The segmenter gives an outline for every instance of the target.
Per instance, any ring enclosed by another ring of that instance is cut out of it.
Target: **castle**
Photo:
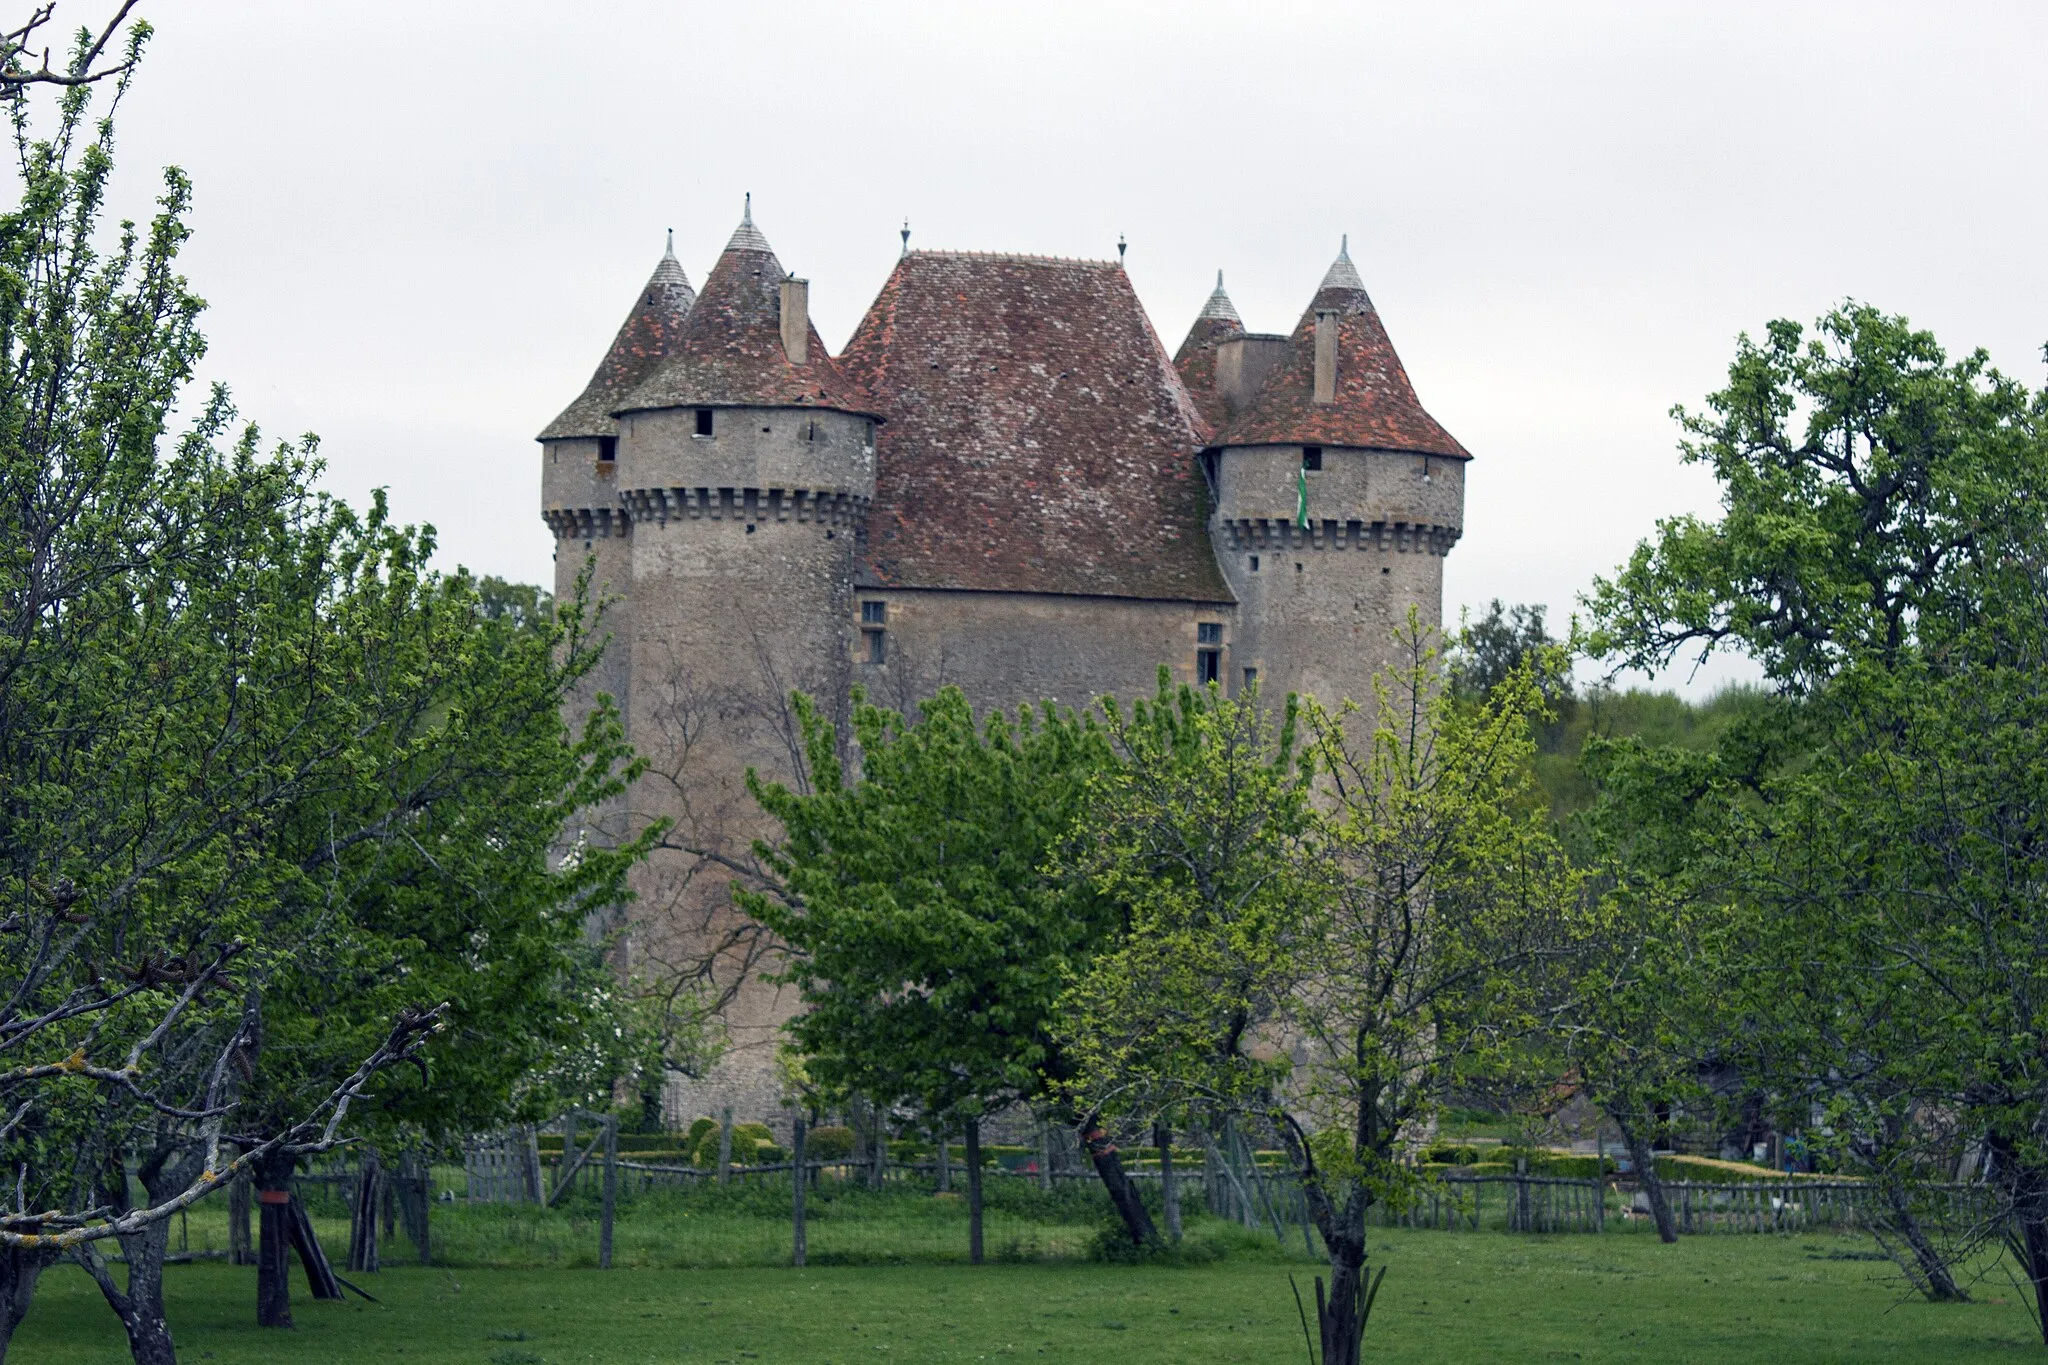
[[[573,708],[610,693],[648,770],[617,809],[593,813],[588,837],[612,838],[657,815],[675,825],[642,874],[622,966],[703,994],[722,1006],[731,1049],[710,1079],[672,1084],[667,1108],[684,1117],[730,1103],[744,1118],[776,1114],[775,1031],[795,1003],[757,975],[775,946],[730,904],[729,882],[754,876],[749,849],[765,820],[743,789],[747,768],[788,781],[797,751],[791,688],[841,710],[853,683],[897,709],[955,683],[981,708],[1149,694],[1161,664],[1185,681],[1364,700],[1410,607],[1439,624],[1443,558],[1461,534],[1466,450],[1423,410],[1347,251],[1338,255],[1289,335],[1248,333],[1219,282],[1178,351],[1169,358],[1119,262],[907,249],[839,357],[829,353],[809,319],[807,282],[784,270],[748,211],[697,293],[669,247],[586,389],[541,433],[543,516],[556,537],[556,593],[567,596],[584,570],[607,599],[608,645]]]

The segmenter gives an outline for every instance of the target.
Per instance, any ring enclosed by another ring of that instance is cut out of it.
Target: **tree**
[[[742,903],[789,946],[787,978],[800,988],[806,1008],[788,1027],[810,1079],[826,1093],[913,1105],[942,1131],[964,1125],[968,1138],[973,1260],[980,1261],[978,1127],[981,1117],[1016,1101],[1061,1108],[1055,1084],[1072,1070],[1053,1028],[1066,976],[1096,951],[1115,924],[1106,901],[1047,874],[1051,855],[1083,809],[1089,780],[1109,759],[1102,732],[1092,721],[1046,706],[977,722],[965,694],[950,686],[921,704],[915,723],[856,696],[852,725],[861,769],[857,782],[841,779],[835,729],[799,696],[809,792],[752,779],[758,801],[785,829],[782,842],[759,850],[784,887],[780,897],[742,893]],[[1083,1122],[1083,1137],[1134,1242],[1154,1237],[1148,1217],[1108,1141]]]
[[[1689,856],[1684,875],[1741,908],[1738,973],[1754,985],[1726,1005],[1749,1013],[1760,1044],[1755,1064],[1788,1109],[1818,1110],[1841,1155],[1885,1180],[1928,1178],[1942,1132],[1988,1153],[2000,1215],[1980,1232],[2002,1235],[2038,1309],[2048,1308],[2048,1094],[2030,1063],[2048,1043],[2048,1003],[2032,967],[2047,922],[2039,896],[2047,799],[2036,737],[2048,715],[2040,665],[2048,654],[2048,530],[2039,511],[2048,495],[2048,399],[1999,374],[1980,351],[1953,363],[1927,332],[1853,304],[1821,318],[1811,339],[1796,323],[1773,322],[1763,345],[1745,339],[1707,414],[1683,414],[1687,458],[1711,465],[1724,490],[1721,518],[1671,520],[1591,596],[1596,646],[1616,661],[1655,668],[1694,648],[1740,647],[1800,704],[1798,735],[1721,795],[1723,833]],[[1918,1234],[1901,1200],[1903,1262],[1931,1293],[1952,1292],[1945,1268],[1955,1253]]]
[[[171,170],[154,220],[102,236],[101,215],[114,160],[112,115],[91,120],[92,81],[61,83],[51,137],[35,137],[26,101],[13,105],[22,198],[0,221],[0,873],[0,1151],[16,1178],[12,1211],[0,1215],[0,1353],[27,1308],[41,1269],[67,1254],[84,1263],[124,1322],[137,1360],[172,1358],[159,1278],[168,1218],[242,1173],[332,1148],[355,1133],[501,1111],[528,1066],[586,1047],[596,1001],[559,992],[587,976],[579,903],[615,894],[628,852],[551,867],[545,847],[564,808],[617,789],[624,749],[608,712],[572,744],[554,708],[590,654],[576,613],[532,638],[489,620],[468,577],[428,572],[432,535],[389,526],[380,501],[365,518],[314,494],[311,443],[265,454],[218,389],[175,440],[166,425],[203,349],[198,302],[176,272],[190,187]],[[438,1036],[447,1062],[432,1099],[400,1069]],[[147,31],[135,25],[112,94],[119,101]],[[84,36],[67,70],[84,74],[106,44]],[[127,1253],[125,1286],[98,1251],[111,1238]],[[131,1203],[126,1168],[134,1164],[146,1196]]]
[[[1120,763],[1101,778],[1070,869],[1130,917],[1123,941],[1098,957],[1070,988],[1066,1035],[1081,1064],[1080,1088],[1103,1104],[1155,1104],[1176,1093],[1261,1120],[1286,1151],[1330,1260],[1331,1293],[1318,1307],[1325,1365],[1355,1363],[1370,1305],[1364,1220],[1373,1202],[1403,1199],[1417,1177],[1400,1158],[1461,1068],[1510,1048],[1532,1033],[1544,973],[1563,963],[1578,881],[1554,841],[1530,772],[1530,720],[1542,704],[1533,669],[1526,663],[1475,706],[1459,706],[1443,693],[1438,652],[1413,617],[1400,638],[1408,660],[1377,687],[1375,711],[1364,717],[1291,701],[1277,722],[1255,700],[1184,689],[1109,720]]]

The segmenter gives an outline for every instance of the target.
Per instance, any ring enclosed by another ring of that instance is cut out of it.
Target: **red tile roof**
[[[922,251],[904,255],[840,357],[846,373],[876,395],[889,419],[878,435],[878,490],[868,521],[865,571],[869,581],[888,586],[1014,591],[1214,602],[1229,601],[1205,528],[1205,484],[1197,463],[1204,427],[1120,266],[1110,262]]]
[[[873,399],[842,373],[812,326],[805,364],[793,365],[784,350],[780,326],[780,283],[788,276],[752,222],[750,210],[714,267],[667,356],[615,406],[614,413],[684,406],[809,406],[873,415],[880,412]]]
[[[1422,408],[1383,324],[1346,253],[1341,253],[1290,337],[1288,354],[1273,370],[1248,408],[1214,437],[1217,445],[1316,443],[1470,458],[1468,452]],[[1316,315],[1326,311],[1337,313],[1339,329],[1335,401],[1326,405],[1313,403]]]
[[[648,376],[672,348],[696,296],[673,252],[672,235],[667,249],[586,388],[536,439],[547,440],[616,435],[617,424],[611,415],[622,398]]]

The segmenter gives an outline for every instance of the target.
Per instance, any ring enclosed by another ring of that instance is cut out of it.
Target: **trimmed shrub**
[[[854,1151],[855,1137],[851,1128],[841,1125],[828,1125],[813,1129],[807,1134],[806,1151],[807,1160],[834,1162],[843,1160]]]

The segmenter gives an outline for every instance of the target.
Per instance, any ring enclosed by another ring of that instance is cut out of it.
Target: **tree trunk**
[[[342,1289],[320,1244],[302,1203],[294,1199],[287,1205],[292,1250],[298,1253],[311,1296],[317,1300],[339,1301],[345,1298]]]
[[[1628,1151],[1641,1189],[1646,1193],[1660,1239],[1667,1244],[1678,1241],[1678,1235],[1665,1192],[1655,1166],[1652,1150],[1647,1139],[1636,1126],[1616,1115],[1610,1114],[1616,1123]]]
[[[272,1155],[256,1163],[253,1173],[258,1214],[257,1279],[257,1320],[260,1327],[291,1328],[288,1248],[292,1236],[289,1187],[294,1159]]]
[[[1988,1146],[1994,1178],[2007,1196],[2010,1222],[2006,1243],[2028,1280],[2034,1297],[2034,1317],[2044,1341],[2048,1345],[2048,1174],[2023,1165],[2015,1156],[2010,1143],[1994,1139]]]
[[[1159,1155],[1162,1193],[1162,1209],[1168,1240],[1177,1243],[1182,1239],[1183,1232],[1178,1188],[1172,1160],[1172,1130],[1163,1124],[1155,1125],[1154,1138]]]
[[[95,1248],[82,1248],[76,1259],[87,1270],[122,1323],[135,1365],[176,1365],[176,1353],[163,1302],[163,1273],[171,1225],[165,1219],[136,1234],[118,1238],[126,1263],[126,1288],[118,1286],[107,1263]],[[168,1199],[187,1186],[198,1173],[196,1160],[176,1160],[176,1149],[162,1149],[143,1163],[138,1176],[151,1203]],[[126,1208],[125,1188],[115,1202]]]
[[[56,1260],[55,1253],[38,1249],[0,1248],[0,1362],[4,1362],[13,1335],[28,1311],[39,1278],[43,1270]],[[16,1230],[26,1233],[40,1232],[40,1224],[18,1224]]]
[[[1886,1247],[1901,1264],[1927,1299],[1937,1302],[1968,1302],[1968,1295],[1956,1282],[1949,1268],[1912,1211],[1905,1185],[1893,1172],[1879,1172],[1878,1180],[1885,1197],[1884,1223],[1910,1255],[1912,1265],[1905,1265],[1896,1248]]]
[[[1090,1120],[1081,1140],[1134,1245],[1142,1246],[1157,1243],[1158,1234],[1135,1186],[1123,1168],[1118,1150],[1100,1125]]]
[[[1365,1291],[1365,1244],[1363,1220],[1366,1205],[1354,1196],[1344,1209],[1344,1226],[1335,1237],[1326,1237],[1330,1260],[1331,1283],[1326,1297],[1320,1276],[1316,1282],[1319,1339],[1322,1365],[1359,1365],[1368,1306]]]
[[[970,1265],[983,1265],[984,1256],[981,1149],[979,1118],[971,1118],[966,1122],[965,1139],[970,1227]]]

